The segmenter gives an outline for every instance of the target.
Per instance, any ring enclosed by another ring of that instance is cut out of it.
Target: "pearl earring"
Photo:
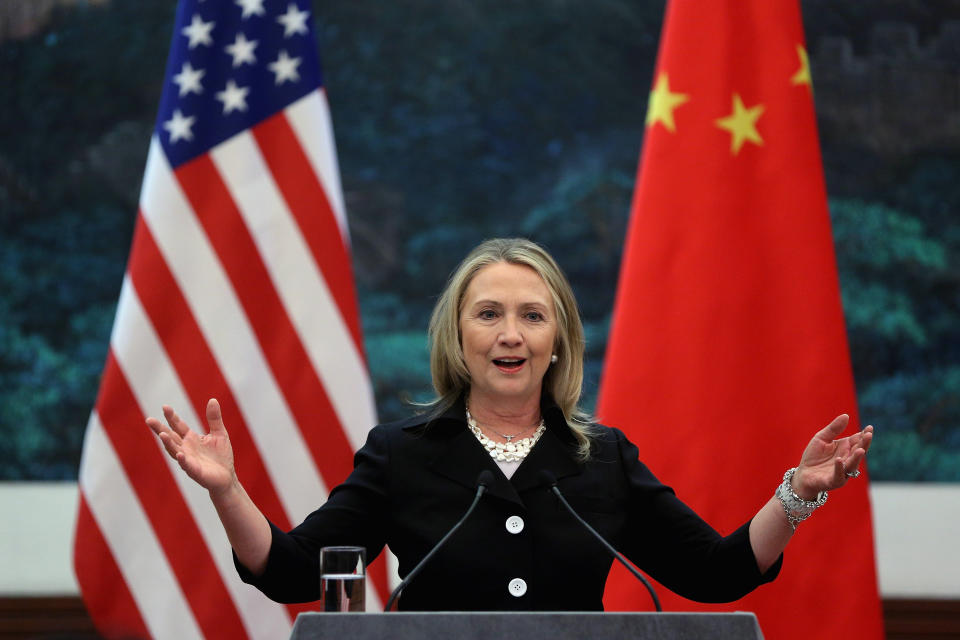
[[[552,354],[550,360],[552,364],[556,364],[558,360],[558,356],[556,354]]]

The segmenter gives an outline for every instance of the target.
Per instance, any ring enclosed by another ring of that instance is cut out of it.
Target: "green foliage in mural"
[[[956,365],[960,340],[957,279],[951,264],[960,248],[943,234],[931,233],[925,221],[911,210],[857,200],[835,200],[830,203],[843,297],[862,420],[878,425],[878,439],[870,458],[874,478],[892,480],[955,480],[960,478],[956,464],[960,456],[960,369]],[[931,171],[938,173],[943,169],[935,162],[929,166],[919,162],[915,172],[921,176]]]
[[[346,1],[317,3],[318,32],[350,220],[366,348],[381,420],[408,416],[411,402],[431,398],[425,329],[435,297],[458,260],[484,236],[524,234],[545,245],[559,258],[573,284],[584,317],[588,347],[583,405],[591,411],[596,397],[643,129],[643,117],[664,3],[619,0],[443,3]],[[25,40],[0,42],[0,292],[0,480],[73,478],[76,473],[82,435],[95,397],[133,227],[144,161],[161,88],[175,4],[116,0],[107,5],[60,8],[44,30]],[[960,150],[945,143],[938,152],[885,157],[829,127],[821,127],[841,285],[862,418],[879,426],[870,469],[876,480],[960,481],[960,226]],[[848,33],[857,48],[869,40],[869,23],[908,11],[926,35],[938,27],[925,3],[876,3],[838,10],[835,3],[806,0],[807,34]],[[818,107],[831,99],[818,89]]]

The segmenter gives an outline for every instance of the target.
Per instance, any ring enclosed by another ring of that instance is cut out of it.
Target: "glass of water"
[[[365,612],[365,548],[352,546],[322,547],[320,552],[321,610],[325,612]]]

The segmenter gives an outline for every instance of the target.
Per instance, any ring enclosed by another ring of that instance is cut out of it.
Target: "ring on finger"
[[[857,469],[852,472],[847,471],[845,474],[847,478],[856,478],[860,476],[862,472],[858,469]]]

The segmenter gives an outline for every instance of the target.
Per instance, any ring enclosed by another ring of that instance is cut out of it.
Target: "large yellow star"
[[[791,84],[797,86],[805,84],[809,86],[812,91],[812,80],[810,71],[808,54],[806,50],[803,46],[798,44],[796,48],[800,63],[800,68],[791,78]]]
[[[656,86],[651,90],[646,118],[646,126],[650,127],[659,122],[669,131],[674,133],[676,129],[673,114],[673,110],[690,99],[687,94],[673,93],[670,90],[668,76],[665,72],[661,72],[657,79]]]
[[[731,132],[731,152],[736,156],[746,140],[759,146],[763,146],[763,141],[756,128],[757,121],[764,112],[764,106],[760,104],[749,108],[745,107],[739,94],[733,93],[733,112],[728,116],[715,121],[718,127]]]

